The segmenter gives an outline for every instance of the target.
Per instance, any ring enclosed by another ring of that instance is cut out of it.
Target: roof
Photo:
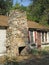
[[[0,15],[0,26],[8,26],[8,16]]]
[[[49,27],[48,27],[44,25],[42,25],[33,21],[27,21],[28,27],[29,28],[31,28],[39,30],[45,30],[45,31],[49,30]]]
[[[37,23],[33,21],[27,21],[28,27],[29,28],[30,28],[38,30],[47,30],[45,31],[49,30],[49,27],[47,27],[38,23]],[[8,24],[8,16],[0,15],[0,26],[6,26],[7,28]]]

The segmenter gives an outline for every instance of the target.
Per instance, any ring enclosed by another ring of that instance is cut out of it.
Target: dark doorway
[[[24,45],[23,47],[19,47],[19,54],[21,54],[21,52],[25,47]]]

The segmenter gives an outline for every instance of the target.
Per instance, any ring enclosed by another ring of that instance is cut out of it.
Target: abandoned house
[[[28,37],[29,41],[27,42],[35,44],[37,47],[37,48],[42,47],[48,46],[49,44],[49,28],[45,26],[35,22],[31,21],[27,21],[28,27]]]
[[[2,55],[6,53],[7,53],[8,57],[10,54],[10,58],[12,56],[16,56],[20,54],[21,51],[21,54],[25,54],[26,53],[26,49],[28,44],[35,44],[37,48],[38,47],[39,48],[40,47],[49,45],[49,28],[45,26],[44,26],[32,21],[28,21],[26,15],[26,13],[21,11],[16,10],[14,11],[15,10],[11,11],[9,17],[1,15],[0,16],[0,55]]]

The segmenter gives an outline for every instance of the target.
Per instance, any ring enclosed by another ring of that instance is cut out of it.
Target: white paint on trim
[[[33,41],[35,44],[35,31],[33,31]]]
[[[31,39],[30,30],[29,32],[29,37],[31,43]]]
[[[42,45],[44,42],[42,40],[42,31],[41,33],[41,41]]]
[[[35,42],[35,31],[32,31],[33,41],[34,44]],[[31,41],[31,31],[29,31],[30,43]]]
[[[41,44],[42,42],[42,31],[41,33]]]
[[[47,42],[49,42],[49,32],[47,32]]]
[[[44,43],[45,41],[45,31],[44,33]]]
[[[49,45],[41,45],[41,48],[49,47]]]
[[[37,30],[36,32],[36,43],[35,41],[37,47],[38,44],[37,41]]]

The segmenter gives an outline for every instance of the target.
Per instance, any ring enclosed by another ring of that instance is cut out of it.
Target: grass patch
[[[38,55],[39,54],[37,49],[32,49],[31,52],[33,55]]]
[[[42,50],[36,49],[32,49],[31,52],[31,54],[36,55],[44,56],[49,55],[49,51],[45,49],[40,49]]]

